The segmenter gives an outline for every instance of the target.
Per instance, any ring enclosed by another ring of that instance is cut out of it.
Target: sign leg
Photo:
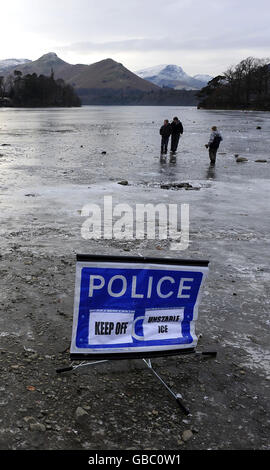
[[[147,359],[143,359],[143,361],[151,371],[162,384],[169,392],[173,397],[176,401],[181,409],[184,413],[185,415],[189,415],[191,413],[190,412],[186,407],[184,404],[182,399],[182,395],[178,393],[174,393],[172,390],[166,383],[158,374],[153,368],[150,359],[146,360]]]
[[[106,360],[99,360],[101,361],[89,362],[83,362],[77,365],[58,369],[55,371],[58,373],[66,372],[69,371],[74,370],[81,367],[88,366],[100,363],[109,362]]]

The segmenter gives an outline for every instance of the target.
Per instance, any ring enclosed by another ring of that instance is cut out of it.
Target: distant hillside
[[[127,69],[121,64],[111,59],[106,59],[90,65],[79,64],[73,65],[66,62],[61,59],[54,53],[49,53],[44,55],[35,61],[17,65],[8,71],[12,73],[16,70],[20,70],[24,74],[50,75],[53,69],[55,78],[62,78],[68,83],[72,84],[75,88],[96,88],[123,89],[130,88],[143,91],[149,91],[157,89],[156,86],[142,79]]]
[[[126,89],[127,90],[105,88],[97,89],[82,89],[78,88],[76,91],[83,104],[96,105],[127,105],[160,106],[197,106],[198,102],[197,92],[193,90],[192,91],[167,89],[162,89],[160,88],[154,91],[145,92],[145,91]]]
[[[9,72],[9,71],[14,69],[14,67],[21,67],[23,63],[24,64],[28,62],[29,64],[31,61],[32,60],[24,59],[3,59],[5,60],[0,60],[0,75],[4,75]]]
[[[47,53],[36,60],[21,64],[17,64],[13,67],[7,72],[12,73],[16,70],[21,71],[23,75],[35,73],[38,75],[42,75],[49,76],[53,70],[55,78],[61,78],[68,82],[72,79],[73,75],[76,75],[81,72],[89,66],[81,64],[76,65],[72,65],[66,62],[61,59],[54,53]]]
[[[111,59],[106,59],[90,65],[79,74],[73,78],[74,86],[78,88],[90,88],[124,90],[130,89],[131,90],[138,90],[146,92],[157,90],[159,87],[137,76],[126,68],[120,63],[118,63]]]
[[[161,65],[144,69],[136,72],[138,76],[155,84],[161,87],[167,87],[175,89],[199,90],[205,86],[213,77],[206,75],[195,75],[194,77],[190,76],[179,66],[170,64],[171,65]]]
[[[173,90],[165,89],[161,90],[159,86],[140,77],[126,68],[121,64],[109,58],[90,65],[79,64],[73,65],[66,62],[61,59],[54,53],[48,53],[34,61],[16,65],[13,69],[9,69],[9,74],[17,70],[21,71],[24,75],[36,73],[38,75],[49,75],[53,72],[56,79],[61,78],[68,84],[72,85],[81,100],[82,104],[112,104],[131,105],[135,104],[170,105],[197,105],[197,99],[194,93],[178,93]]]
[[[201,82],[202,83],[206,84],[205,85],[215,77],[205,74],[198,74],[194,76],[193,77],[193,78]]]

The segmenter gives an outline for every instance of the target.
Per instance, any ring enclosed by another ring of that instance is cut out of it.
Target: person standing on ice
[[[169,123],[168,119],[167,118],[164,122],[163,126],[161,126],[160,131],[160,135],[162,136],[161,143],[161,154],[167,154],[167,153],[169,138],[171,134],[171,126]]]
[[[172,122],[171,125],[172,132],[171,137],[171,151],[174,155],[177,150],[180,137],[183,133],[183,126],[181,122],[178,118],[179,117],[174,117]]]
[[[220,143],[223,139],[220,132],[218,131],[216,126],[213,126],[211,130],[212,130],[209,140],[208,144],[205,145],[205,147],[209,149],[209,156],[211,165],[215,165],[216,161],[216,157],[217,151],[219,147]]]

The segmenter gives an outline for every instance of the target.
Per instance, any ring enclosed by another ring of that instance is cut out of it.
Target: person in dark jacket
[[[171,134],[171,125],[170,125],[168,120],[166,119],[164,122],[163,126],[161,126],[160,131],[160,135],[162,136],[161,143],[161,154],[167,154],[167,153],[169,138]]]
[[[183,126],[181,122],[178,118],[179,117],[174,117],[172,122],[171,125],[172,132],[171,135],[171,151],[174,155],[177,150],[180,137],[181,134],[183,134]]]

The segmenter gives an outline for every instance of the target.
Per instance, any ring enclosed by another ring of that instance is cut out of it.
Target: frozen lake
[[[256,159],[267,158],[270,141],[270,113],[232,111],[209,111],[186,107],[101,107],[85,106],[77,109],[0,109],[0,145],[7,144],[11,147],[1,148],[1,184],[16,178],[16,187],[38,184],[47,186],[71,183],[84,184],[103,182],[111,179],[125,178],[134,182],[149,181],[153,182],[178,179],[207,180],[209,176],[208,154],[204,146],[208,139],[212,125],[217,125],[223,133],[224,139],[219,151],[226,154],[219,156],[216,171],[212,176],[218,181],[239,180],[256,177],[260,178],[268,176],[268,167],[252,164]],[[177,165],[164,167],[159,164],[160,137],[158,132],[165,118],[172,119],[176,114],[184,124],[184,134],[180,142]],[[239,154],[250,159],[249,165],[235,165],[233,154]],[[101,151],[107,151],[106,156],[101,155]],[[257,130],[258,125],[263,129]]]
[[[1,234],[6,236],[1,238],[2,249],[8,248],[10,240],[9,233],[25,231],[25,243],[35,248],[38,243],[51,245],[51,234],[54,239],[53,244],[63,250],[71,237],[74,248],[80,250],[84,244],[80,234],[81,221],[80,212],[84,205],[93,202],[101,204],[105,195],[112,195],[114,203],[185,203],[190,203],[191,231],[203,233],[217,242],[222,234],[243,230],[246,234],[261,232],[268,234],[268,208],[270,165],[270,113],[232,111],[208,111],[187,107],[86,107],[71,109],[0,109],[0,167],[1,215],[2,219]],[[180,141],[176,162],[160,163],[160,142],[159,129],[165,118],[172,119],[176,114],[184,125],[184,133]],[[215,168],[210,168],[208,153],[204,146],[208,141],[212,125],[217,125],[225,138],[220,147]],[[176,182],[187,182],[196,187],[201,187],[200,191],[174,191],[161,189],[159,185]],[[236,163],[234,154],[247,157],[248,163]],[[129,186],[118,185],[119,180],[128,180]],[[256,163],[257,159],[266,159],[268,163]],[[49,226],[54,231],[49,235]],[[12,242],[17,238],[14,233]]]

